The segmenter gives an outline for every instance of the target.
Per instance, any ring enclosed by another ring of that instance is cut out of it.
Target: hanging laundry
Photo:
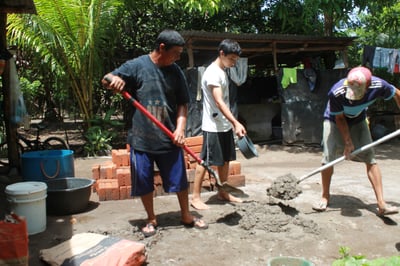
[[[314,69],[312,68],[307,68],[306,70],[305,68],[303,74],[307,81],[309,86],[310,91],[314,91],[316,83],[317,75]]]
[[[235,66],[232,67],[227,69],[228,76],[229,76],[234,83],[238,86],[242,85],[246,80],[247,79],[248,65],[248,58],[242,57],[240,58],[239,58],[235,65]]]
[[[375,52],[375,48],[377,47],[366,45],[365,45],[363,49],[363,54],[362,65],[367,67],[369,68],[373,68],[373,63]]]
[[[376,47],[373,62],[373,67],[376,68],[387,68],[389,71],[390,67],[390,61],[392,56],[393,50],[393,49],[378,47]]]
[[[281,83],[283,89],[286,89],[290,84],[291,83],[297,83],[297,68],[283,68],[283,73]]]

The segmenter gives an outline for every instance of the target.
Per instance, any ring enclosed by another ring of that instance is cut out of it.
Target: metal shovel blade
[[[184,148],[190,155],[195,156],[194,159],[199,160],[200,160],[199,164],[203,166],[209,173],[211,176],[215,178],[216,182],[216,186],[220,189],[235,196],[239,196],[238,197],[247,195],[242,191],[242,190],[230,185],[226,182],[222,183],[220,179],[218,174],[209,166],[202,160],[194,154],[192,155],[193,152],[189,150],[191,152],[188,152],[188,149],[186,145]]]

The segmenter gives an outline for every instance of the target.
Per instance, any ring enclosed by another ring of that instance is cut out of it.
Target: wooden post
[[[20,169],[20,163],[18,151],[17,146],[17,139],[16,135],[17,129],[10,121],[10,66],[7,60],[2,77],[3,104],[3,114],[5,130],[7,138],[8,153],[9,165],[9,170],[14,169]],[[7,48],[6,31],[7,17],[7,13],[0,13],[0,49],[2,50]]]
[[[187,46],[188,62],[189,68],[195,67],[194,66],[194,59],[192,45],[192,39],[189,39],[187,42]]]
[[[276,42],[274,42],[276,41],[272,42],[272,52],[273,58],[274,68],[274,72],[277,73],[278,73],[279,69],[278,68],[277,55],[276,46]]]

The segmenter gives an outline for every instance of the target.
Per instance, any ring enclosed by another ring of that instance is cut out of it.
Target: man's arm
[[[395,100],[398,107],[400,110],[400,90],[398,89],[396,89],[394,97],[394,101]]]
[[[215,101],[216,105],[224,116],[228,119],[233,126],[236,134],[239,137],[243,137],[246,133],[246,131],[244,127],[234,116],[224,101],[221,87],[217,86],[210,86],[211,91],[212,89],[212,94]]]
[[[185,144],[185,131],[187,119],[188,108],[186,104],[184,105],[178,105],[177,114],[177,124],[176,129],[173,133],[174,137],[174,144],[181,146]]]
[[[336,124],[339,130],[343,140],[344,144],[344,156],[347,158],[345,159],[350,159],[350,154],[353,150],[354,152],[354,146],[351,137],[349,128],[347,123],[346,118],[344,114],[338,114],[340,115],[336,115],[335,118]]]

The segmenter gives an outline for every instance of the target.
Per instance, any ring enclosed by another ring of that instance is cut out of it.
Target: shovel
[[[320,172],[341,162],[345,160],[345,156],[342,156],[326,164],[301,177],[297,181],[293,175],[289,175],[283,176],[278,178],[278,181],[275,181],[271,187],[272,188],[267,189],[267,194],[278,198],[285,199],[292,199],[302,191],[296,186],[301,182]],[[388,140],[400,135],[400,129],[397,130],[369,144],[363,146],[353,151],[351,154],[352,157],[360,153],[378,145]]]
[[[211,176],[215,178],[216,182],[216,186],[220,189],[224,191],[238,196],[246,194],[243,191],[237,188],[226,183],[226,182],[222,183],[220,179],[218,174],[199,157],[187,146],[185,144],[182,148],[197,161],[197,163],[204,167],[208,171]],[[174,140],[174,136],[172,132],[153,115],[142,105],[135,99],[126,91],[121,91],[122,96],[127,100],[137,109],[141,112],[155,124],[159,128],[172,140]],[[107,82],[111,83],[112,80],[107,76],[104,78]]]

